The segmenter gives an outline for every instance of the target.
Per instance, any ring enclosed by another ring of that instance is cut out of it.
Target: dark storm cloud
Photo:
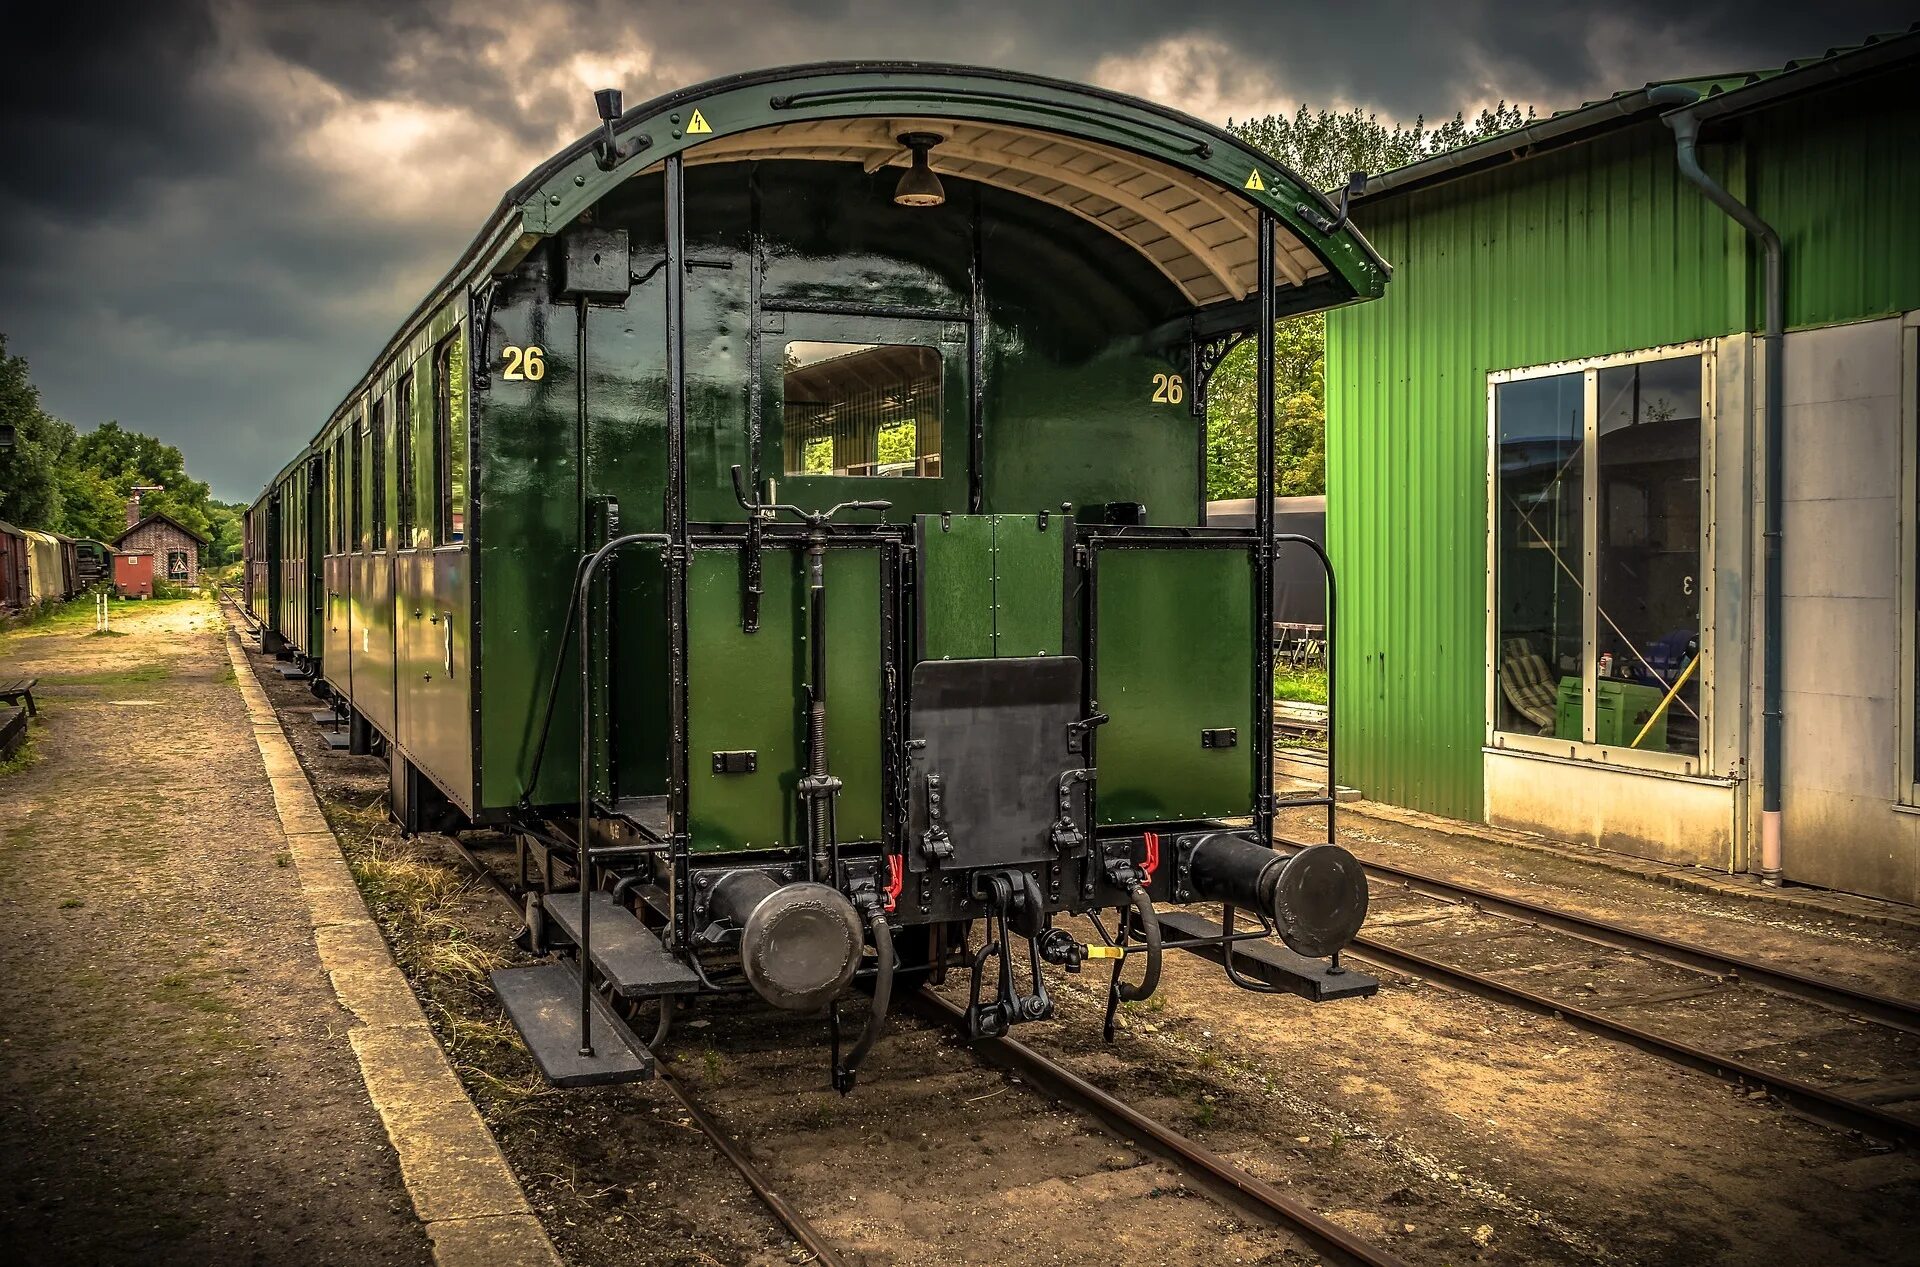
[[[591,125],[590,87],[617,83],[631,102],[717,74],[794,61],[871,57],[971,61],[1089,80],[1153,96],[1218,119],[1308,104],[1370,107],[1391,118],[1440,117],[1502,99],[1554,110],[1652,79],[1777,63],[1910,21],[1900,5],[1850,2],[1770,7],[1724,0],[1592,6],[1485,0],[1467,4],[1285,5],[1244,0],[1182,5],[1150,0],[1063,4],[1032,0],[670,0],[529,0],[516,4],[205,0],[201,3],[42,6],[8,16],[6,73],[0,75],[0,218],[0,328],[31,361],[49,407],[85,428],[112,416],[180,444],[192,467],[226,496],[249,496],[314,427],[511,183],[540,158]]]

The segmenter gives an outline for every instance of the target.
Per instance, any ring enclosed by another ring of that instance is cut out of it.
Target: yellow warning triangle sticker
[[[713,130],[700,110],[695,108],[685,132],[689,135],[700,134],[710,134]]]
[[[1265,192],[1266,186],[1257,168],[1251,170],[1243,188],[1247,190]]]

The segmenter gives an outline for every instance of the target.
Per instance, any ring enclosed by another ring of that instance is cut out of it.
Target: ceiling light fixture
[[[931,169],[928,156],[932,147],[946,139],[939,134],[924,132],[909,132],[897,136],[898,142],[912,151],[912,162],[897,184],[892,201],[903,207],[933,207],[945,203],[945,193],[941,181]]]

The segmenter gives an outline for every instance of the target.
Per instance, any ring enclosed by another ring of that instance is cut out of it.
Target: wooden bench
[[[0,682],[0,703],[19,705],[23,700],[28,716],[37,716],[37,710],[32,692],[37,684],[37,679],[17,679],[9,681]]]

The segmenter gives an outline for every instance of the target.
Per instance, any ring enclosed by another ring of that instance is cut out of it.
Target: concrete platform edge
[[[563,1261],[531,1208],[491,1132],[472,1105],[351,879],[351,874],[303,772],[295,782],[298,760],[229,620],[224,642],[263,762],[272,777],[274,801],[314,927],[316,948],[341,1005],[356,1020],[347,1035],[371,1100],[398,1155],[404,1182],[440,1267],[492,1267],[501,1262],[559,1264]]]

